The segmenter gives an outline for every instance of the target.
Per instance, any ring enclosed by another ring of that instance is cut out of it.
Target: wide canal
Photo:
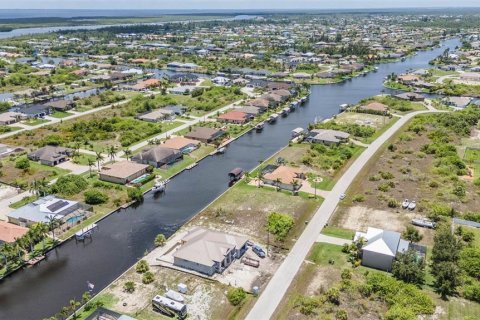
[[[410,69],[428,67],[428,61],[440,54],[449,46],[452,50],[459,44],[459,40],[448,40],[439,48],[429,51],[423,51],[403,62],[378,65],[378,71],[339,84],[312,86],[310,100],[287,117],[279,119],[275,125],[267,125],[261,133],[252,132],[247,134],[230,144],[225,155],[208,157],[191,170],[182,173],[174,178],[169,184],[165,195],[157,197],[150,193],[145,195],[145,200],[140,205],[117,211],[99,223],[99,230],[95,232],[92,241],[78,242],[70,240],[48,254],[47,260],[34,267],[21,270],[0,282],[0,319],[15,320],[43,319],[56,313],[73,298],[80,299],[83,292],[87,291],[87,281],[95,283],[95,293],[101,290],[143,256],[145,252],[153,248],[153,240],[158,233],[171,234],[228,188],[228,179],[227,174],[232,168],[239,167],[249,170],[253,168],[287,144],[293,128],[300,127],[304,128],[316,118],[326,119],[338,113],[340,104],[357,102],[363,98],[381,93],[384,89],[382,85],[383,79],[392,72],[398,74]]]

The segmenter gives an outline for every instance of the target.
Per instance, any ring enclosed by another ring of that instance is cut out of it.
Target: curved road
[[[355,178],[369,161],[386,141],[390,138],[404,125],[411,119],[417,115],[421,114],[441,111],[427,110],[429,111],[422,111],[414,112],[404,116],[372,143],[355,161],[338,181],[333,189],[314,215],[288,255],[274,275],[252,309],[247,316],[246,320],[270,319],[281,301],[311,248],[316,241],[321,231],[334,212],[339,202],[339,196],[347,190]]]

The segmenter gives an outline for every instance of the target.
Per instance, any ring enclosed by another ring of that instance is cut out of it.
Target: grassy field
[[[399,117],[391,117],[391,118],[383,116],[364,113],[344,112],[335,117],[335,122],[342,124],[344,123],[349,124],[354,124],[365,125],[370,126],[376,129],[375,133],[372,136],[359,139],[357,139],[364,143],[370,143],[374,141],[400,119]]]
[[[327,226],[322,229],[321,233],[325,235],[331,236],[344,239],[352,240],[355,233],[355,231],[336,227],[331,226]]]
[[[340,267],[347,265],[347,255],[342,252],[342,246],[324,243],[317,243],[313,245],[313,246],[307,258],[308,261],[311,261],[318,265],[330,265],[332,261]]]
[[[69,116],[73,115],[73,113],[62,111],[56,111],[50,115],[52,117],[61,119]]]
[[[31,119],[23,121],[21,122],[24,124],[30,126],[36,126],[40,124],[47,123],[49,122],[49,120],[38,118],[34,118],[36,119]]]
[[[0,182],[12,185],[26,186],[30,184],[33,180],[40,180],[44,178],[48,181],[52,180],[60,176],[68,173],[69,171],[61,168],[48,166],[33,161],[29,161],[30,166],[27,170],[19,169],[15,168],[15,158],[5,158],[2,162],[2,166],[1,170],[2,174],[0,178]]]
[[[28,196],[26,197],[25,197],[20,200],[9,205],[10,208],[17,209],[21,207],[38,199],[38,196]]]

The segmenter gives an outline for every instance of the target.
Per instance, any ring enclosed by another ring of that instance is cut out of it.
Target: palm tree
[[[56,228],[60,226],[61,222],[57,217],[52,215],[48,215],[47,217],[48,221],[47,226],[48,226],[48,230],[52,232],[52,237],[55,241],[55,236],[54,232]]]
[[[89,168],[89,175],[91,178],[92,174],[92,168],[95,164],[95,161],[91,160],[93,159],[88,158],[87,160]]]
[[[108,149],[108,154],[110,157],[111,161],[115,161],[116,151],[117,153],[117,147],[113,145],[111,145]]]
[[[36,181],[38,193],[38,195],[43,197],[44,196],[46,195],[48,186],[48,183],[45,177],[44,177],[41,179]]]
[[[291,183],[293,188],[292,193],[293,194],[295,194],[297,191],[300,185],[300,184],[297,179],[292,179]]]
[[[282,179],[280,178],[276,178],[274,182],[275,186],[277,187],[277,191],[281,190],[280,189],[280,184],[282,183]]]
[[[259,170],[257,174],[258,183],[258,187],[262,186],[261,185],[262,180],[264,176],[263,170]]]
[[[96,152],[96,158],[98,169],[99,172],[100,170],[100,162],[104,160],[103,154],[101,152],[97,151]]]
[[[125,157],[126,155],[127,160],[129,160],[132,154],[132,152],[129,148],[125,148],[124,151]]]
[[[38,186],[37,181],[35,178],[29,185],[29,190],[32,194],[37,195],[38,195]]]

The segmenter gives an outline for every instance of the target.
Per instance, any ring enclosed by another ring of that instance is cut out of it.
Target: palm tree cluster
[[[27,233],[21,237],[16,239],[13,243],[5,243],[0,248],[0,269],[5,267],[7,272],[18,266],[23,265],[28,258],[28,256],[33,257],[43,254],[48,249],[45,242],[49,231],[51,231],[58,226],[56,221],[52,218],[52,222],[46,223],[37,223],[31,226]],[[41,242],[42,245],[39,249],[34,247]]]

